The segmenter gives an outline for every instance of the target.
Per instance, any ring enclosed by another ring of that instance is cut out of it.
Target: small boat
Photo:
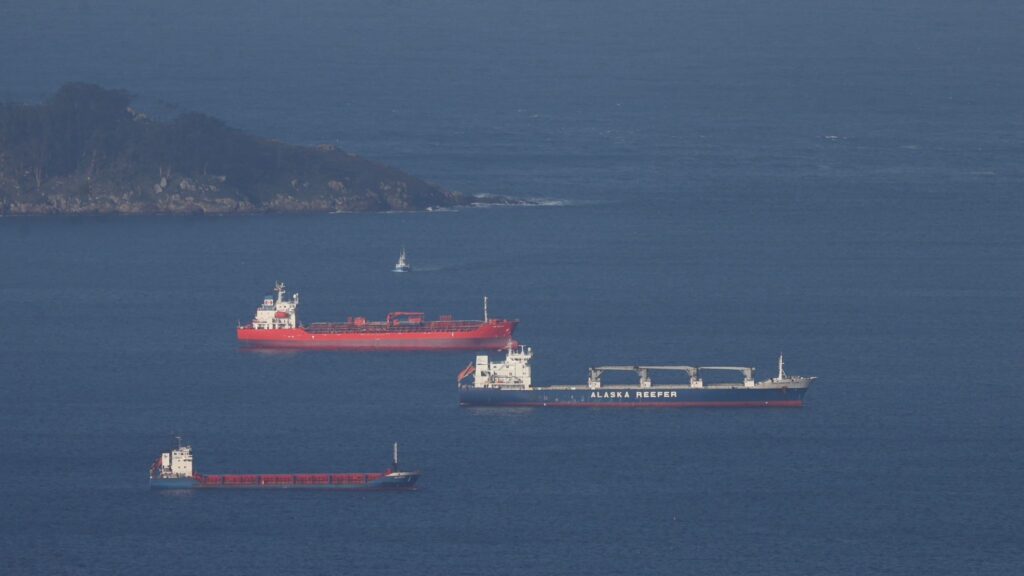
[[[394,268],[394,272],[410,272],[411,268],[406,259],[406,252],[404,246],[401,252],[400,257]]]

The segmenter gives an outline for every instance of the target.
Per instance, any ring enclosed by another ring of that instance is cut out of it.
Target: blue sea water
[[[199,109],[258,134],[298,143],[333,143],[460,191],[552,199],[556,206],[408,214],[0,219],[0,571],[11,574],[681,574],[1012,574],[1024,564],[1022,464],[1024,273],[1024,77],[1019,73],[1024,9],[1016,2],[599,2],[235,2],[85,0],[75,3],[0,3],[0,99],[33,101],[73,78],[129,89],[152,116]],[[582,382],[590,364],[636,362],[754,365],[766,377],[781,350],[792,373],[817,375],[803,410],[482,410],[458,408],[454,379],[473,354],[248,354],[232,338],[276,279],[302,294],[301,319],[315,321],[408,309],[478,318],[483,295],[490,297],[492,315],[520,318],[519,339],[536,348],[535,379],[544,383]],[[194,443],[198,469],[212,473],[372,470],[387,466],[391,441],[401,441],[405,465],[423,470],[422,490],[406,494],[276,492],[152,493],[145,488],[148,465],[177,433]],[[417,272],[400,276],[389,271],[403,244]]]

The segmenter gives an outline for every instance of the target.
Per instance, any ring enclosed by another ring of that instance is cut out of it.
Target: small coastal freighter
[[[509,346],[505,361],[491,361],[487,355],[478,355],[475,364],[470,364],[457,377],[460,404],[470,406],[537,406],[584,407],[799,407],[813,377],[791,376],[785,373],[781,354],[778,365],[778,377],[755,382],[753,368],[728,366],[697,367],[681,365],[635,366],[592,366],[587,384],[576,386],[533,386],[530,362],[533,354],[530,348]],[[704,384],[702,376],[705,371],[739,371],[745,376],[742,383]],[[631,371],[639,375],[639,385],[604,385],[601,381],[602,374],[609,371]],[[687,372],[689,384],[654,385],[650,378],[651,371],[668,371]],[[471,374],[474,380],[468,384],[461,383]]]
[[[408,263],[406,257],[406,252],[404,246],[401,252],[400,257],[394,268],[393,272],[410,272],[412,269]]]
[[[413,490],[421,473],[400,471],[398,464],[398,444],[394,443],[392,467],[381,473],[329,473],[307,474],[245,474],[205,475],[194,472],[191,446],[181,444],[180,437],[178,447],[170,452],[165,452],[151,465],[149,485],[151,489],[265,488],[333,489],[340,490]]]
[[[505,348],[517,325],[518,320],[494,319],[488,318],[487,297],[484,298],[484,320],[455,320],[450,316],[441,316],[438,320],[426,321],[423,312],[392,312],[382,321],[370,321],[362,317],[350,318],[344,322],[324,322],[302,325],[298,323],[296,312],[299,300],[297,292],[290,301],[284,297],[285,285],[279,282],[275,285],[276,297],[267,295],[249,324],[237,327],[237,339],[244,345],[265,348],[308,348],[374,351],[397,350],[499,350]]]

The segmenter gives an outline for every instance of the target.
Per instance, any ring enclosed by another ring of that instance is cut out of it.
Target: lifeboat
[[[279,311],[275,313],[275,318],[284,319],[282,318],[287,318],[289,317],[289,313],[284,311]]]

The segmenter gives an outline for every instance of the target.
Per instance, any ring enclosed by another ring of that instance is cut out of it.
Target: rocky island
[[[512,203],[503,197],[483,199],[449,191],[399,171],[328,146],[298,146],[257,137],[225,125],[222,121],[200,113],[185,113],[167,121],[155,121],[131,108],[131,95],[124,91],[107,89],[91,84],[69,83],[42,104],[0,103],[0,214],[157,214],[419,210],[481,203]]]

